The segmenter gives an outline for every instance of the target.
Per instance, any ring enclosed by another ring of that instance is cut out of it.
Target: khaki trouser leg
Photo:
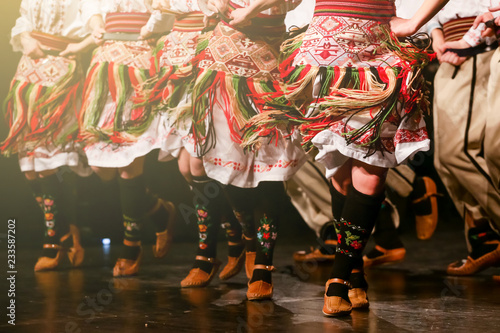
[[[500,49],[496,49],[490,63],[490,77],[488,87],[488,106],[487,121],[486,125],[484,147],[485,157],[494,186],[498,189],[500,186]]]
[[[477,65],[473,111],[469,113],[469,103],[474,59],[467,60],[461,67],[454,79],[452,77],[455,67],[448,64],[441,64],[435,79],[434,119],[435,135],[435,166],[457,209],[463,218],[467,209],[475,221],[488,218],[500,226],[500,195],[488,181],[489,175],[488,168],[482,152],[486,122],[487,108],[486,94],[489,75],[489,63],[493,52],[477,55]]]

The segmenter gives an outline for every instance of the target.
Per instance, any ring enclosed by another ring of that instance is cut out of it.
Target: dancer
[[[222,189],[235,209],[238,220],[242,225],[246,248],[246,262],[247,274],[250,279],[247,294],[249,300],[267,299],[272,297],[273,291],[271,271],[273,254],[277,233],[277,224],[284,194],[282,181],[288,179],[305,161],[303,152],[294,135],[283,131],[275,141],[263,144],[258,153],[245,152],[240,145],[245,123],[251,116],[261,112],[264,102],[258,95],[266,91],[279,91],[281,82],[277,66],[278,49],[285,29],[284,18],[288,9],[296,5],[299,1],[268,9],[255,5],[254,1],[210,1],[202,3],[208,15],[218,14],[221,18],[200,55],[199,70],[193,92],[193,136],[196,152],[203,159],[194,159],[195,163],[190,165],[192,174],[198,177],[199,182],[208,184],[217,181],[227,186]],[[232,26],[232,15],[240,11],[252,11],[259,16],[246,27]],[[216,264],[206,263],[212,266],[211,275],[216,269]]]
[[[288,41],[282,47],[283,59],[281,68],[287,84],[286,95],[303,112],[298,112],[275,98],[270,106],[279,106],[255,117],[249,124],[245,141],[251,147],[274,137],[273,129],[286,127],[293,123],[300,125],[305,147],[309,150],[313,145],[320,151],[316,159],[326,165],[326,176],[332,180],[332,207],[337,231],[338,243],[331,278],[326,282],[323,313],[328,316],[347,315],[353,308],[363,308],[369,305],[366,295],[367,284],[363,272],[362,252],[370,234],[384,198],[384,186],[387,170],[403,162],[418,152],[429,148],[429,141],[422,114],[427,105],[421,68],[429,61],[429,56],[409,43],[400,43],[395,36],[407,36],[415,32],[447,2],[427,0],[412,18],[408,20],[395,17],[394,1],[366,1],[346,2],[317,0],[313,19],[306,32]]]
[[[287,183],[287,192],[292,202],[310,228],[316,232],[319,245],[315,248],[311,247],[311,252],[301,251],[294,253],[294,260],[298,262],[314,260],[324,261],[333,260],[336,246],[336,234],[328,229],[333,230],[333,218],[331,210],[330,186],[328,181],[324,176],[324,167],[318,162],[314,163],[309,160]],[[389,187],[403,198],[411,197],[415,214],[417,236],[421,239],[429,239],[436,228],[438,215],[435,183],[428,177],[417,177],[414,171],[407,165],[401,165],[388,171],[387,183]],[[405,254],[405,250],[396,230],[399,220],[396,208],[387,200],[383,204],[375,229],[376,248],[370,251],[364,258],[364,267],[403,260]],[[287,14],[285,22],[289,31],[298,29],[308,24],[314,15],[315,0],[304,1],[295,9]],[[400,1],[396,3],[398,16],[405,18],[410,18],[422,3],[416,0],[413,8],[407,2],[403,5]]]
[[[177,156],[180,171],[191,186],[196,203],[195,208],[198,223],[199,239],[197,254],[195,262],[187,277],[181,283],[181,287],[203,287],[208,285],[214,276],[215,269],[219,264],[216,257],[218,231],[221,224],[226,232],[228,243],[228,262],[219,275],[221,280],[227,280],[241,271],[245,260],[241,228],[219,186],[216,182],[205,182],[191,172],[191,165],[196,163],[193,141],[190,135],[190,122],[189,113],[191,106],[191,92],[196,77],[197,61],[194,57],[198,46],[206,40],[208,32],[215,28],[215,20],[205,22],[203,13],[199,9],[197,2],[189,2],[177,0],[163,0],[152,4],[164,13],[175,15],[176,19],[171,33],[161,38],[158,43],[157,51],[154,55],[154,63],[156,75],[146,82],[139,96],[139,102],[147,107],[159,110],[165,118],[167,128],[166,135],[162,137],[160,159],[165,160]],[[205,192],[212,187],[218,192],[211,195]]]
[[[476,16],[487,11],[489,6],[498,6],[499,1],[465,1],[453,0],[428,25],[432,31],[435,49],[441,62],[435,81],[434,122],[436,129],[436,142],[435,165],[458,211],[464,220],[466,241],[469,253],[467,258],[450,264],[447,268],[447,273],[451,275],[470,275],[492,266],[500,264],[500,194],[494,177],[498,171],[494,165],[498,159],[497,147],[495,142],[498,131],[498,115],[493,101],[497,92],[492,86],[498,81],[498,77],[490,76],[490,72],[496,75],[498,64],[498,51],[493,51],[497,46],[496,37],[482,37],[480,33],[486,29],[485,24],[472,28]],[[460,57],[447,49],[472,48],[476,51],[468,57]],[[484,17],[489,20],[494,18],[490,12]],[[456,19],[457,15],[462,18]]]
[[[101,46],[95,52],[87,75],[83,97],[83,103],[79,118],[80,126],[80,138],[86,142],[85,150],[89,164],[104,182],[109,184],[118,173],[119,177],[120,198],[124,224],[124,238],[122,252],[113,269],[113,277],[126,276],[138,273],[142,253],[141,240],[141,230],[144,220],[149,218],[154,224],[156,235],[156,244],[153,248],[155,257],[163,257],[169,248],[175,213],[175,208],[172,203],[157,197],[147,190],[143,173],[145,155],[154,149],[159,148],[163,128],[160,115],[144,107],[134,108],[133,100],[140,85],[148,79],[152,49],[147,39],[155,33],[163,33],[171,28],[172,19],[158,12],[151,13],[145,0],[103,0],[101,4],[100,25],[93,31],[93,36]]]
[[[62,167],[67,166],[81,176],[88,176],[90,171],[76,141],[77,125],[75,110],[79,101],[78,97],[83,81],[82,67],[80,55],[94,45],[88,27],[94,26],[97,1],[70,0],[63,2],[52,0],[22,0],[20,10],[21,15],[17,20],[13,29],[11,43],[14,49],[23,53],[6,99],[6,118],[9,124],[9,136],[1,143],[0,152],[7,157],[17,153],[21,170],[24,174],[38,204],[44,214],[45,230],[42,255],[35,264],[35,271],[47,270],[56,268],[66,253],[73,266],[80,266],[84,257],[84,251],[80,243],[78,228],[74,224],[75,202],[69,199],[67,185],[64,177],[56,172]]]

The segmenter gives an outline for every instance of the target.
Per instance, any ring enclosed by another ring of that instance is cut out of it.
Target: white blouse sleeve
[[[21,42],[20,43],[21,38],[20,34],[24,32],[29,32],[33,31],[33,25],[30,19],[30,15],[29,14],[31,6],[30,5],[30,0],[22,0],[20,8],[20,17],[16,21],[16,23],[11,32],[11,40],[10,42],[15,52],[22,52],[23,50]]]
[[[432,35],[432,31],[436,29],[442,29],[442,25],[439,21],[439,17],[438,19],[439,14],[440,13],[438,13],[431,19],[426,23],[425,28],[425,29],[430,36]]]
[[[196,0],[170,0],[170,10],[175,13],[182,14],[188,13],[200,10],[198,5],[198,1]]]
[[[162,13],[158,10],[154,10],[151,14],[151,16],[148,21],[146,27],[150,32],[157,33],[163,33],[171,30],[172,29],[175,18],[176,17],[171,14]]]
[[[82,30],[83,34],[85,35],[91,32],[90,29],[89,22],[92,17],[96,15],[100,15],[104,16],[101,10],[101,0],[80,0],[80,13],[83,25]]]

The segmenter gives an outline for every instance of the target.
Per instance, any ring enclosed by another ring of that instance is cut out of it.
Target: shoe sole
[[[203,282],[199,284],[196,284],[182,285],[182,281],[181,284],[181,288],[202,288],[208,286],[215,276],[218,271],[220,267],[220,263],[218,260],[214,265],[211,273],[208,280]]]
[[[359,305],[356,305],[352,304],[352,309],[355,310],[361,310],[368,309],[369,307],[369,303],[364,303],[364,304],[357,306]]]
[[[335,313],[331,314],[333,313],[327,313],[323,311],[322,312],[323,314],[328,317],[336,317],[350,315],[352,311],[343,311]]]
[[[271,300],[273,296],[274,295],[271,295],[267,296],[253,297],[249,298],[247,295],[247,300],[252,301],[269,300]]]

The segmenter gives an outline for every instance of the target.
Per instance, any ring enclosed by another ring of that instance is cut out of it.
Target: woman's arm
[[[30,19],[31,15],[30,16],[31,3],[27,0],[22,0],[20,7],[20,15],[11,31],[11,43],[13,47],[14,51],[20,51],[27,55],[31,57],[31,53],[36,57],[43,57],[39,51],[41,50],[37,41],[30,37],[30,33],[33,29],[33,24]]]
[[[397,37],[402,37],[411,35],[415,33],[428,21],[438,13],[438,11],[450,0],[425,0],[422,5],[411,19],[404,19],[397,17],[393,18],[390,23],[391,29]]]
[[[436,53],[438,60],[441,61],[441,55],[442,57],[444,51],[443,46],[445,41],[444,40],[444,35],[442,30],[438,28],[437,29],[433,29],[431,33],[432,41],[432,47],[433,49]]]
[[[31,37],[30,32],[26,31],[16,35],[22,48],[22,52],[27,56],[33,59],[37,59],[45,57],[45,53],[44,53],[42,45],[35,39]]]
[[[93,39],[95,44],[100,46],[103,42],[103,35],[105,32],[105,25],[103,17],[100,13],[91,17],[88,23],[90,31],[91,30],[92,31],[91,36]]]
[[[76,57],[75,56],[92,48],[96,45],[92,35],[90,35],[80,42],[76,43],[70,43],[59,55],[63,57],[72,58]]]

